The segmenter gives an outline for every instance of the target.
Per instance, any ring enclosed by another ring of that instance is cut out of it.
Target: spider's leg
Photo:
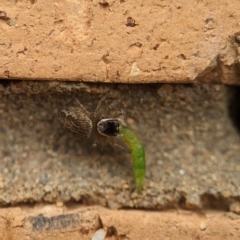
[[[119,116],[126,115],[126,112],[123,110],[119,110],[121,111],[117,111],[116,115]]]
[[[109,114],[109,111],[113,110],[121,101],[121,98],[115,101],[111,104],[109,105],[106,111],[107,114]],[[124,111],[122,110],[116,112],[116,116],[124,115]]]
[[[114,143],[110,143],[110,144],[112,147],[117,148],[126,152],[129,152],[129,150],[122,146],[118,144]]]
[[[95,110],[95,113],[99,112],[100,109],[102,105],[102,103],[106,100],[106,96],[105,96],[101,98]]]
[[[107,107],[111,110],[114,108],[120,103],[121,99],[119,99],[115,101],[110,105]]]
[[[80,102],[75,96],[75,100],[83,112],[88,116],[90,115],[90,114]]]
[[[99,141],[97,140],[95,140],[92,145],[93,148],[95,148],[99,145]]]
[[[123,146],[121,146],[121,145],[114,142],[114,138],[110,138],[110,139],[109,143],[112,147],[117,148],[126,152],[128,152],[130,151]]]

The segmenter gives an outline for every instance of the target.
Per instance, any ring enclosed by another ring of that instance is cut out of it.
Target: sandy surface
[[[239,212],[240,179],[239,148],[240,139],[236,131],[232,126],[227,113],[227,104],[225,88],[221,86],[197,85],[173,85],[131,86],[116,85],[112,86],[85,85],[79,84],[52,85],[37,83],[24,83],[12,84],[5,83],[2,87],[1,102],[0,155],[0,201],[2,205],[30,202],[79,202],[85,204],[97,204],[114,209],[125,208],[166,209],[178,206],[189,209],[209,208],[229,210]],[[144,188],[141,193],[134,192],[134,180],[131,162],[131,156],[127,153],[109,146],[101,148],[92,149],[91,145],[92,141],[84,143],[66,132],[61,126],[57,119],[57,111],[68,105],[74,105],[73,96],[78,97],[88,110],[94,109],[101,96],[106,95],[116,99],[122,95],[122,99],[119,109],[124,109],[128,113],[125,117],[127,123],[138,135],[145,145],[147,170]]]

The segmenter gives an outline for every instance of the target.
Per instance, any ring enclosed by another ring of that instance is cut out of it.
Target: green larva
[[[132,130],[125,126],[121,126],[120,129],[119,134],[123,136],[124,140],[128,145],[131,151],[131,154],[133,159],[133,163],[134,173],[136,184],[136,191],[140,191],[142,190],[145,176],[145,172],[146,168],[145,163],[145,151],[143,146],[141,142],[134,132]]]

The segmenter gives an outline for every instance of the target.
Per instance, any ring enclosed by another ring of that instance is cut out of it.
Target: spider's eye
[[[119,132],[119,127],[120,125],[118,120],[117,119],[113,119],[105,118],[106,119],[102,119],[98,122],[97,127],[98,132],[103,135],[108,136],[117,136],[117,135]]]

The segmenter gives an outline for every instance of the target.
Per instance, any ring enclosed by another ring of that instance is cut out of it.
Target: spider
[[[126,150],[124,147],[118,144],[114,143],[114,137],[118,136],[121,127],[126,125],[124,121],[116,116],[117,117],[112,117],[108,116],[109,114],[109,110],[111,110],[121,101],[119,100],[112,104],[108,106],[108,108],[105,113],[102,111],[102,107],[103,103],[106,99],[104,96],[99,102],[94,112],[90,112],[81,104],[76,97],[75,100],[79,106],[74,107],[70,107],[66,109],[59,110],[58,114],[58,118],[63,127],[70,132],[78,137],[82,139],[88,139],[94,136],[96,139],[92,145],[94,148],[100,143],[105,142],[107,138],[113,147],[117,147],[121,149]],[[123,111],[119,111],[117,116],[125,114]]]

